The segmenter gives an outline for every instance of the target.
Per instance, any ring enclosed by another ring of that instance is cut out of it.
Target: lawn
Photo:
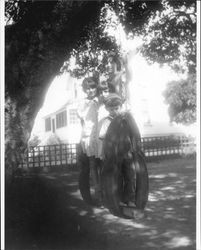
[[[16,177],[12,183],[6,190],[6,205],[5,209],[6,213],[6,226],[5,230],[6,240],[6,250],[30,250],[34,249],[47,250],[131,250],[159,250],[157,249],[195,250],[196,238],[196,162],[194,158],[183,158],[179,159],[172,159],[156,162],[148,163],[149,179],[150,185],[149,200],[146,209],[146,218],[137,221],[125,219],[114,216],[106,209],[93,208],[85,204],[80,195],[77,182],[78,178],[78,171],[66,170],[68,171],[55,171],[50,173],[28,174]]]

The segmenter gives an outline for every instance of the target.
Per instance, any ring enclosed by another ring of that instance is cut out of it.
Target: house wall
[[[44,130],[45,138],[47,138],[50,136],[55,135],[64,143],[77,143],[80,141],[81,131],[81,126],[79,121],[75,124],[71,124],[70,121],[70,110],[75,109],[76,109],[76,105],[74,104],[70,104],[72,105],[67,105],[65,108],[50,115],[45,117],[44,120]],[[56,125],[56,115],[64,111],[65,111],[67,112],[67,125],[63,127],[57,128]],[[50,117],[51,119],[51,131],[45,131],[45,119],[46,119]],[[53,132],[53,128],[52,123],[53,119],[55,122],[55,132]]]

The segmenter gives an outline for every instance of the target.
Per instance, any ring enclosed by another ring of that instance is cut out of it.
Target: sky
[[[162,94],[162,93],[166,88],[167,83],[170,81],[179,79],[179,76],[173,72],[171,70],[169,67],[160,67],[157,63],[149,65],[143,57],[139,55],[137,55],[132,58],[130,62],[133,74],[132,80],[130,84],[131,106],[133,107],[135,115],[141,117],[142,106],[141,108],[142,102],[139,100],[143,99],[147,100],[146,104],[152,121],[157,121],[162,120],[169,123],[169,118],[167,109],[168,107]]]

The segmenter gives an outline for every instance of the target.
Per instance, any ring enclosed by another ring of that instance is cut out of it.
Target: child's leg
[[[96,163],[95,157],[91,156],[93,157],[89,157],[89,162],[90,170],[94,186],[95,190],[95,195],[99,200],[101,190],[100,189],[100,182],[99,178],[98,167]]]
[[[135,202],[135,167],[133,161],[133,160],[128,158],[124,160],[123,169],[122,169],[124,180],[124,195],[123,193],[124,202],[128,203],[129,201],[134,202]]]

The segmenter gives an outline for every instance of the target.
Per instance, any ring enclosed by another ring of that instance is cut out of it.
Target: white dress
[[[88,156],[97,156],[97,150],[98,152],[97,145],[97,134],[98,114],[98,107],[99,107],[97,98],[95,98],[91,100],[85,99],[78,108],[78,115],[80,119],[82,124],[82,128],[81,141],[80,141],[83,152]]]

